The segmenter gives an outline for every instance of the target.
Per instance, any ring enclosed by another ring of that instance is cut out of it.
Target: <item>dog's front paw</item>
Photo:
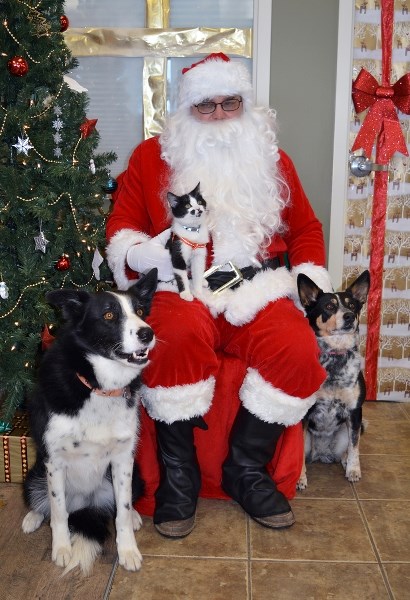
[[[307,488],[307,479],[306,475],[300,477],[296,485],[296,489],[299,490],[303,490]]]
[[[28,534],[33,532],[39,528],[44,519],[44,515],[38,512],[34,511],[30,511],[23,520],[22,524],[22,528],[23,532]]]
[[[358,482],[361,478],[361,472],[360,468],[351,468],[353,469],[346,470],[346,478],[351,482]]]
[[[132,571],[138,571],[141,567],[142,560],[142,556],[136,544],[135,543],[135,547],[131,549],[118,549],[119,563],[122,566],[127,570]]]
[[[69,564],[72,554],[72,550],[71,546],[59,546],[53,547],[52,552],[52,559],[55,564],[60,567],[65,567]]]
[[[139,513],[134,508],[132,511],[132,520],[133,530],[136,531],[140,529],[142,525],[142,519]]]

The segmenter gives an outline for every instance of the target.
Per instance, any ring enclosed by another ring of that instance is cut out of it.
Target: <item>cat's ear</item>
[[[173,208],[177,205],[178,199],[178,197],[174,194],[172,192],[168,192],[167,194],[167,198],[171,208]]]
[[[199,194],[200,194],[200,183],[199,181],[197,185],[191,193],[192,195]]]

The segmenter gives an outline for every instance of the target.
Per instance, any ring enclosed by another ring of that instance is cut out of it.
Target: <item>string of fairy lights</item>
[[[30,59],[34,64],[40,64],[41,61],[38,61],[32,57],[25,47],[16,37],[9,29],[7,20],[4,20],[3,23],[4,28],[16,44],[23,49],[25,53]],[[54,52],[54,50],[51,50],[46,57],[46,59],[50,58],[50,57]]]

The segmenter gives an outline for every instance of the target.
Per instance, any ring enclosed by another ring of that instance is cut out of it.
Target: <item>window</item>
[[[264,29],[264,71],[259,80],[269,81],[270,32],[271,4],[269,0],[210,0],[206,2],[186,0],[117,0],[113,8],[112,0],[66,0],[65,10],[71,26],[65,33],[66,41],[74,56],[78,57],[79,67],[69,75],[86,89],[89,97],[88,118],[98,118],[97,129],[102,137],[97,151],[116,151],[119,160],[111,166],[113,175],[117,175],[125,168],[132,149],[143,139],[161,131],[165,113],[174,109],[178,79],[182,69],[211,52],[222,52],[251,64],[256,73],[257,31]],[[268,102],[268,96],[262,100]]]

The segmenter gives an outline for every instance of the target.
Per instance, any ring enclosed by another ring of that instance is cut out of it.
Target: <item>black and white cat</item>
[[[200,183],[189,193],[181,196],[168,192],[167,197],[173,216],[171,228],[171,235],[166,245],[169,250],[179,293],[182,299],[193,301],[193,295],[190,288],[188,276],[188,268],[191,272],[192,288],[195,295],[199,295],[203,287],[207,287],[207,283],[203,276],[205,271],[207,250],[206,246],[209,239],[209,234],[206,222],[206,203],[200,192]]]

